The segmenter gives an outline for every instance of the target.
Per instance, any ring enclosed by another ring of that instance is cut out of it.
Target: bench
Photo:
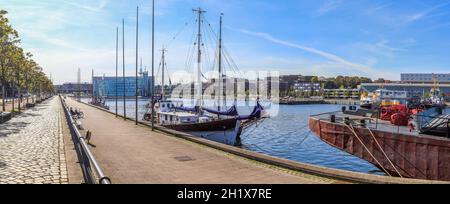
[[[8,121],[12,118],[12,114],[8,112],[1,112],[0,115],[0,124],[4,123]]]
[[[35,104],[31,103],[27,103],[25,106],[26,108],[30,108],[35,107]]]

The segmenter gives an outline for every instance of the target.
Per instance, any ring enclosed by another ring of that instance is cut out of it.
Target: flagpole
[[[137,18],[136,27],[136,85],[135,89],[136,95],[135,114],[135,124],[138,125],[138,55],[139,55],[138,51],[139,45],[138,47],[139,33],[139,7],[137,7],[136,20]]]
[[[154,102],[154,96],[155,92],[154,83],[155,78],[154,75],[154,39],[155,33],[154,35],[155,25],[155,2],[156,1],[152,0],[152,84],[152,100],[151,104],[152,110],[152,115],[151,119],[152,125],[152,131],[154,131],[155,127],[154,119],[155,115]]]
[[[125,71],[125,32],[124,23],[124,19],[122,19],[123,42],[122,41],[123,47],[122,45],[123,51],[123,69],[123,102],[124,108],[123,106],[124,111],[124,115],[123,116],[125,121],[126,119],[126,88]]]
[[[115,84],[115,116],[118,117],[118,56],[119,38],[119,27],[116,27],[116,67]]]

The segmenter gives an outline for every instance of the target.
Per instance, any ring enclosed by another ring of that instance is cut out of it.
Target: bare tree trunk
[[[12,94],[12,111],[10,112],[14,112],[15,108],[15,98],[14,89],[15,87],[13,82],[12,84],[12,90],[11,88]]]
[[[6,111],[6,103],[5,99],[6,101],[5,87],[6,83],[5,85],[5,71],[4,66],[2,61],[2,76],[1,80],[2,90],[2,108],[3,112]]]
[[[17,84],[16,88],[18,95],[18,111],[20,114],[21,110],[21,103],[20,88],[19,68],[20,69],[19,67],[16,67],[16,76]]]

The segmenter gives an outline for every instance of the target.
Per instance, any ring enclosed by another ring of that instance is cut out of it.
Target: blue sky
[[[401,72],[450,72],[450,1],[436,0],[379,0],[234,0],[156,0],[156,47],[159,51],[164,44],[168,50],[167,60],[170,71],[187,70],[185,66],[193,26],[191,20],[194,14],[191,9],[200,6],[207,11],[206,17],[212,28],[217,29],[219,14],[224,13],[224,36],[227,49],[241,70],[272,70],[279,71],[283,74],[298,74],[327,76],[344,75],[357,75],[375,78],[382,77],[398,81]],[[115,73],[115,28],[121,24],[121,19],[125,17],[126,27],[126,53],[127,75],[134,75],[134,60],[135,11],[138,4],[141,9],[140,52],[145,66],[150,66],[151,54],[150,32],[151,20],[151,0],[0,0],[0,8],[8,10],[11,23],[21,34],[23,47],[34,53],[37,61],[43,66],[46,73],[51,73],[55,83],[75,81],[78,66],[82,69],[83,80],[88,81],[93,68],[97,74],[111,75]],[[179,36],[175,41],[170,39],[181,31]],[[160,52],[155,56],[159,64]]]

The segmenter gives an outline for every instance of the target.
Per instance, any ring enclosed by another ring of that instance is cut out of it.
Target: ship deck
[[[406,136],[425,137],[439,138],[443,139],[448,140],[447,138],[434,136],[435,135],[421,134],[416,131],[412,131],[406,126],[397,126],[390,123],[390,121],[385,121],[375,118],[358,116],[349,114],[345,114],[340,111],[336,111],[338,112],[333,112],[320,114],[311,116],[313,118],[324,121],[331,121],[330,117],[335,114],[336,118],[336,123],[343,123],[346,117],[350,118],[350,120],[355,121],[366,120],[366,127],[372,130],[376,130],[385,132],[401,134]]]

